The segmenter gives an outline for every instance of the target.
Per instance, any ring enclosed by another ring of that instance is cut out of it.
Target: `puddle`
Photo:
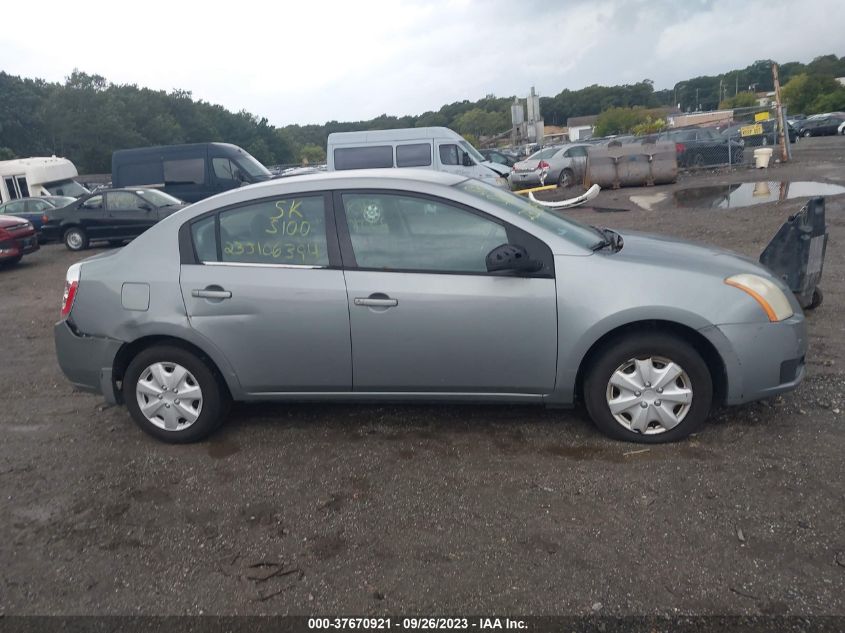
[[[667,203],[683,208],[705,208],[722,209],[744,207],[805,197],[838,195],[845,194],[845,186],[819,182],[805,181],[781,182],[761,181],[750,183],[738,183],[727,185],[686,188],[676,191]]]

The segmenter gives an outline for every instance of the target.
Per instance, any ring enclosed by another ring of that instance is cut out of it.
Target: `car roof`
[[[343,170],[293,176],[284,179],[284,183],[292,183],[318,181],[326,183],[334,183],[340,186],[354,186],[362,181],[376,179],[385,181],[395,185],[403,181],[412,181],[450,186],[466,180],[466,176],[458,175],[437,170],[423,169],[384,168],[377,169]],[[279,182],[278,178],[250,185],[251,188],[269,186]]]

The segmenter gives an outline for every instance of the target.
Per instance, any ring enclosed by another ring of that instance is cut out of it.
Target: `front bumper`
[[[84,391],[102,394],[107,402],[113,404],[117,403],[118,397],[112,376],[115,357],[123,343],[114,339],[88,336],[75,332],[67,321],[59,321],[54,328],[54,337],[58,362],[65,376],[78,388]]]
[[[778,323],[725,324],[700,330],[716,348],[725,363],[727,386],[725,403],[730,405],[743,403],[772,396],[795,389],[805,376],[805,357],[807,349],[807,337],[806,322],[803,315],[797,314]]]

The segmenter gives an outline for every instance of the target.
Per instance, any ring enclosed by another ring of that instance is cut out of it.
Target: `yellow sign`
[[[758,122],[767,121],[771,118],[769,112],[761,112],[755,114],[755,122]]]
[[[744,126],[740,128],[740,135],[743,137],[763,134],[763,128],[761,124],[757,123],[758,124]]]

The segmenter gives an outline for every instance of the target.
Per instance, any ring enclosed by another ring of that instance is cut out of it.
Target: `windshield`
[[[541,150],[529,156],[526,160],[537,160],[549,158],[553,156],[561,147],[550,147]]]
[[[460,147],[472,157],[478,163],[485,162],[486,160],[470,143],[465,140],[461,140],[459,143]]]
[[[181,200],[164,192],[153,189],[147,189],[143,190],[136,190],[136,192],[143,198],[157,207],[171,206],[185,204]]]
[[[246,152],[238,153],[233,159],[240,169],[250,176],[252,181],[261,180],[265,180],[271,178],[270,172],[258,161]]]
[[[453,185],[458,189],[485,201],[491,202],[504,209],[524,219],[530,220],[540,227],[584,248],[593,248],[597,242],[597,233],[595,229],[572,220],[558,215],[539,205],[534,204],[525,198],[513,193],[477,180],[472,179]]]
[[[75,198],[89,193],[88,189],[71,179],[42,184],[43,186],[51,195],[62,196],[71,196]]]

